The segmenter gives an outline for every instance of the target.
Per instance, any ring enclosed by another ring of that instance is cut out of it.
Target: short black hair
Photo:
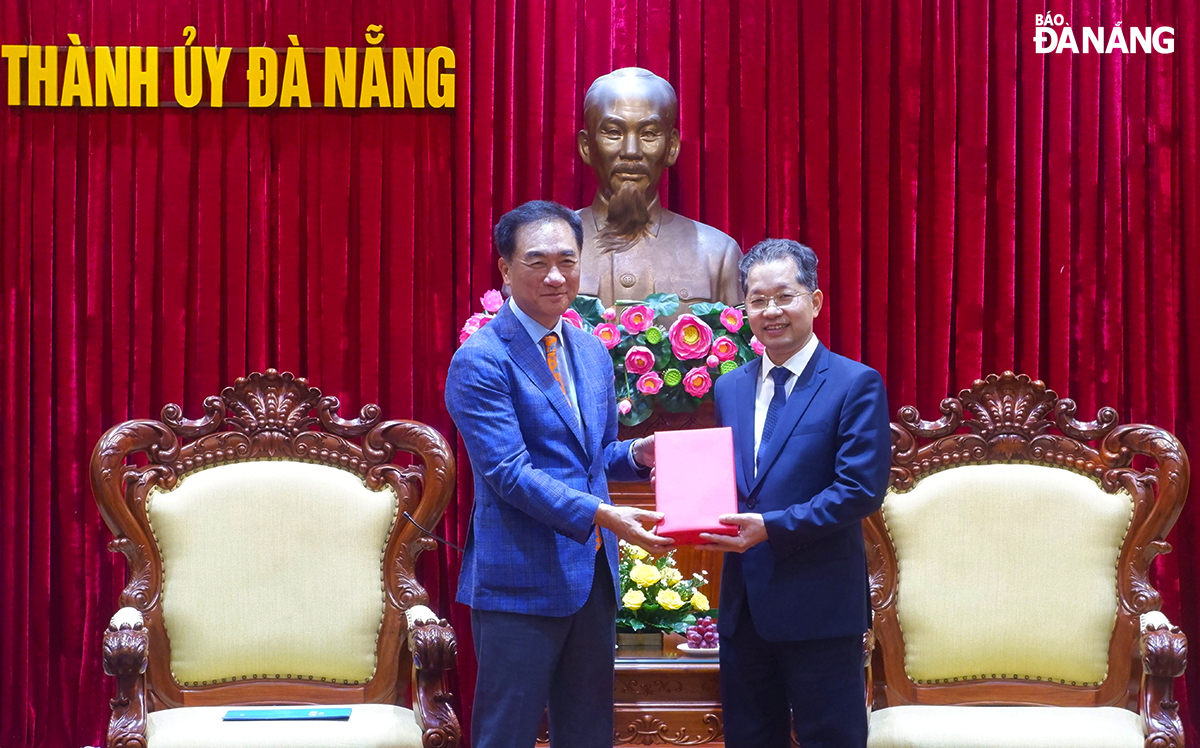
[[[796,281],[810,292],[818,290],[817,256],[811,248],[796,241],[788,239],[765,239],[752,247],[740,260],[738,266],[743,295],[747,292],[747,279],[749,271],[756,265],[783,259],[792,259],[798,271]]]
[[[552,201],[535,200],[524,203],[504,214],[496,224],[493,231],[494,244],[498,253],[506,262],[511,262],[516,248],[516,235],[521,226],[557,220],[561,220],[568,224],[574,233],[577,248],[582,252],[583,234],[582,222],[579,215],[567,207]]]

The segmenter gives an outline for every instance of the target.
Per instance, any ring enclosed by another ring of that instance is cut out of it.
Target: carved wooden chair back
[[[452,494],[455,466],[448,444],[434,429],[414,421],[383,421],[377,405],[364,406],[358,418],[345,420],[338,416],[339,402],[290,374],[269,370],[243,378],[204,402],[204,417],[187,420],[178,404],[164,407],[161,421],[135,419],[108,430],[96,446],[91,465],[93,487],[103,517],[115,536],[109,547],[126,555],[129,578],[105,641],[105,668],[119,680],[108,745],[146,744],[145,733],[156,711],[180,707],[269,704],[403,704],[411,694],[426,744],[455,746],[460,731],[445,688],[445,669],[453,666],[455,643],[452,630],[424,607],[429,597],[414,574],[417,555],[435,545],[421,529],[437,525]]]
[[[914,407],[903,407],[893,428],[893,459],[889,491],[882,508],[865,523],[874,618],[871,695],[875,709],[905,705],[1051,705],[1081,707],[1120,707],[1142,713],[1148,722],[1161,721],[1167,733],[1179,726],[1170,697],[1171,677],[1182,673],[1187,640],[1158,613],[1161,598],[1147,577],[1153,557],[1171,550],[1164,539],[1180,512],[1188,489],[1188,462],[1179,442],[1164,430],[1146,425],[1118,425],[1116,411],[1104,407],[1093,422],[1078,422],[1075,402],[1060,398],[1040,382],[1008,372],[991,376],[941,403],[941,419],[923,422]]]

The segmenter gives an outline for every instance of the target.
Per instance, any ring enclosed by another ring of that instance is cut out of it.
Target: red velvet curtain
[[[342,399],[347,412],[377,401],[389,417],[417,417],[454,436],[442,403],[442,384],[459,325],[497,281],[489,228],[502,211],[533,197],[584,205],[595,185],[573,152],[582,96],[593,77],[619,66],[642,64],[671,79],[680,93],[683,151],[666,190],[671,208],[726,230],[747,247],[767,235],[807,240],[820,254],[828,307],[816,330],[832,348],[884,371],[893,407],[913,403],[932,416],[940,399],[984,374],[1011,368],[1041,378],[1088,413],[1113,404],[1123,419],[1155,423],[1195,445],[1200,389],[1186,386],[1200,370],[1200,206],[1197,153],[1198,11],[1190,0],[1079,0],[1057,4],[963,0],[546,0],[268,3],[263,0],[167,2],[27,0],[0,5],[0,44],[64,44],[73,32],[87,45],[172,45],[194,24],[201,44],[286,46],[291,33],[306,47],[361,46],[367,24],[383,24],[386,46],[451,46],[457,54],[457,108],[449,110],[70,109],[0,106],[0,367],[0,745],[72,748],[102,740],[111,685],[102,673],[98,645],[124,575],[86,484],[87,456],[102,430],[126,418],[155,416],[170,401],[195,416],[202,400],[246,372],[270,366],[291,370]],[[1075,28],[1173,26],[1175,53],[1036,54],[1033,16],[1049,9]],[[1169,617],[1200,637],[1196,535],[1200,519],[1194,503],[1185,510],[1155,575]],[[459,630],[461,715],[469,718],[473,664],[466,611],[452,602],[459,557],[446,549],[422,562],[434,604]],[[441,529],[461,541],[470,515],[469,477],[461,451],[460,492]],[[1200,667],[1187,675],[1195,693]]]

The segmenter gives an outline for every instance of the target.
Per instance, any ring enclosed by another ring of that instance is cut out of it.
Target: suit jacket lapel
[[[538,344],[534,342],[506,303],[490,324],[497,326],[497,334],[507,342],[508,353],[518,367],[547,398],[554,409],[583,446],[579,421],[567,398],[550,371],[545,358]],[[581,388],[578,376],[579,367],[575,367],[571,370],[576,374],[577,395]]]
[[[589,335],[564,320],[563,331],[568,343],[567,349],[570,359],[571,375],[574,381],[580,418],[575,420],[574,432],[590,458],[598,450],[604,427],[607,422],[607,414],[603,412],[604,400],[598,399],[593,383],[593,372],[582,354],[583,338]],[[588,429],[586,423],[592,423],[592,428]]]
[[[737,412],[737,431],[739,438],[734,452],[741,455],[736,467],[737,477],[742,495],[749,496],[750,489],[754,481],[754,442],[756,385],[761,375],[761,359],[753,362],[743,370],[735,384],[735,400],[739,405]]]
[[[759,464],[758,473],[751,486],[751,493],[760,485],[763,478],[779,455],[783,445],[807,410],[813,399],[825,381],[824,372],[828,365],[826,348],[820,344],[793,389],[781,413],[770,440],[764,445]]]

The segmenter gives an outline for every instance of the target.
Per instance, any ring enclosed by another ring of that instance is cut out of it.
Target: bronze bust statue
[[[580,157],[597,174],[598,190],[591,206],[580,210],[584,231],[580,292],[597,296],[609,307],[617,300],[641,300],[653,293],[673,293],[679,295],[681,312],[694,302],[717,301],[736,306],[743,298],[736,264],[743,254],[735,241],[720,230],[673,213],[659,203],[658,187],[665,169],[674,164],[680,149],[680,136],[676,126],[679,99],[670,83],[646,69],[633,67],[619,69],[594,80],[584,100],[585,128],[577,134],[577,147]]]

